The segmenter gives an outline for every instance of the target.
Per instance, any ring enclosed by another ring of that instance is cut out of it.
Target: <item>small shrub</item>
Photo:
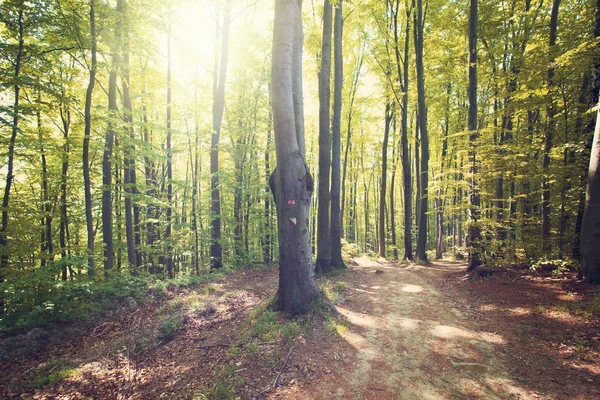
[[[178,329],[178,322],[176,317],[172,316],[163,320],[159,325],[157,335],[157,339],[162,340],[168,340],[172,339],[175,335]]]

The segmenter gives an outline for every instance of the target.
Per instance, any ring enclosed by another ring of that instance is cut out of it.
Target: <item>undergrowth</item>
[[[50,326],[57,323],[87,319],[117,308],[127,299],[143,302],[147,301],[150,295],[159,297],[169,290],[191,287],[204,283],[223,280],[224,274],[213,274],[201,276],[185,276],[174,279],[160,280],[150,276],[136,277],[125,275],[119,275],[104,281],[95,281],[85,277],[80,277],[74,281],[48,281],[46,276],[41,272],[14,279],[0,284],[0,291],[4,292],[5,311],[0,320],[0,334],[23,331],[37,327]]]

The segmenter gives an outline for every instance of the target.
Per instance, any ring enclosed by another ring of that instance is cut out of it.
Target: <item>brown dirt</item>
[[[564,399],[600,399],[600,321],[598,317],[578,316],[569,311],[569,304],[592,299],[598,289],[563,278],[528,277],[509,272],[497,273],[490,279],[473,283],[464,280],[463,264],[439,261],[426,266],[402,264],[360,258],[351,262],[349,270],[340,276],[326,278],[330,283],[345,282],[337,288],[344,292],[335,303],[343,319],[336,321],[313,318],[305,335],[290,343],[283,339],[276,342],[261,343],[258,355],[248,351],[240,336],[248,326],[249,312],[272,296],[276,287],[277,272],[246,269],[230,277],[226,283],[189,290],[172,291],[166,296],[76,333],[72,333],[29,357],[22,357],[0,364],[0,398],[67,399],[198,399],[219,381],[224,365],[233,366],[226,380],[236,387],[232,398],[307,399],[467,399],[475,398]],[[169,315],[176,320],[178,328],[173,337],[155,341],[149,340]],[[56,373],[67,366],[72,370],[53,386],[31,384],[42,375]],[[278,388],[272,388],[278,376]]]

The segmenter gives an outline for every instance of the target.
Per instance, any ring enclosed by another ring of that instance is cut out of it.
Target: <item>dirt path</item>
[[[320,382],[308,385],[293,397],[299,399],[458,399],[473,398],[496,399],[560,399],[564,398],[593,399],[600,398],[600,383],[597,372],[576,371],[571,375],[553,364],[558,362],[545,349],[546,343],[533,343],[534,339],[521,322],[498,313],[498,319],[491,321],[479,321],[476,312],[466,316],[459,308],[484,312],[486,304],[477,304],[480,298],[465,299],[460,287],[442,293],[436,287],[449,287],[443,283],[450,275],[460,274],[465,266],[459,263],[435,263],[429,266],[401,265],[361,258],[354,262],[348,278],[348,298],[345,304],[337,307],[349,323],[346,330],[340,330],[340,337],[355,349],[352,359]],[[512,328],[523,335],[526,351],[516,346]],[[495,282],[495,290],[504,290],[501,282]],[[460,296],[456,302],[450,296]],[[461,285],[478,285],[464,282]],[[542,349],[536,352],[536,346]]]

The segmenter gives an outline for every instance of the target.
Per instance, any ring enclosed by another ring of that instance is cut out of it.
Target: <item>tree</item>
[[[595,57],[593,69],[592,89],[590,94],[592,99],[597,101],[596,112],[596,122],[593,139],[586,190],[585,202],[585,206],[583,214],[581,230],[581,276],[586,283],[600,284],[600,250],[597,239],[600,232],[600,101],[598,101],[600,86],[600,57]],[[596,19],[594,33],[595,38],[600,37],[600,0],[598,0],[596,6]],[[596,44],[596,48],[600,47]]]
[[[541,185],[542,193],[542,202],[541,206],[542,212],[542,237],[544,250],[551,251],[550,232],[550,179],[548,170],[550,165],[550,151],[552,150],[556,126],[555,116],[556,112],[554,101],[553,90],[555,85],[554,78],[555,73],[554,58],[554,54],[557,36],[558,20],[558,13],[561,0],[554,0],[551,13],[549,43],[549,67],[547,72],[549,97],[546,108],[547,125],[544,140],[542,162],[542,181]]]
[[[323,27],[320,68],[318,73],[319,99],[319,164],[318,187],[318,213],[316,270],[318,274],[330,271],[331,253],[330,228],[330,179],[331,157],[330,115],[331,81],[331,65],[332,17],[332,6],[330,0],[324,0]]]
[[[341,121],[343,70],[342,46],[343,32],[342,5],[342,0],[339,0],[335,10],[334,33],[334,98],[333,111],[332,134],[332,157],[331,170],[332,174],[331,183],[331,221],[330,230],[331,252],[331,259],[330,263],[332,268],[346,268],[342,259],[341,244],[342,228],[341,223],[340,188],[341,146]]]
[[[97,64],[97,43],[95,23],[95,0],[90,0],[90,9],[89,14],[91,41],[91,64],[89,67],[89,79],[85,97],[84,116],[83,163],[84,191],[87,239],[88,263],[88,274],[93,277],[95,274],[94,249],[94,230],[92,212],[92,201],[89,153],[89,148],[91,132],[91,112],[93,93],[96,80]]]
[[[310,201],[314,186],[304,155],[303,115],[298,105],[302,103],[301,69],[302,63],[302,21],[301,16],[302,0],[275,0],[275,13],[272,58],[272,84],[273,112],[277,166],[270,179],[270,186],[274,196],[277,213],[279,244],[279,281],[277,294],[272,304],[272,308],[294,315],[302,314],[308,311],[310,303],[322,297],[316,284],[311,255],[310,237],[308,233]]]
[[[225,106],[225,87],[227,68],[230,19],[230,6],[228,1],[225,7],[221,39],[221,55],[220,64],[215,62],[215,66],[213,86],[213,129],[211,145],[211,224],[212,230],[210,254],[211,260],[211,268],[217,269],[222,267],[221,223],[221,205],[219,181],[219,144],[223,114]]]
[[[478,138],[477,113],[477,39],[478,17],[478,0],[471,0],[469,10],[469,39],[468,50],[469,48],[468,71],[469,80],[468,89],[468,120],[469,142],[469,167],[470,171],[469,194],[469,222],[467,238],[467,245],[469,253],[467,270],[471,272],[482,264],[481,245],[482,238],[480,228],[478,224],[479,217],[480,197],[476,178],[477,170],[475,144]]]
[[[418,110],[417,123],[420,136],[420,172],[419,176],[420,190],[418,201],[419,205],[418,210],[418,217],[417,258],[426,261],[427,235],[428,225],[427,221],[428,205],[429,149],[429,141],[427,123],[427,112],[425,96],[425,83],[423,53],[424,51],[424,34],[423,7],[422,0],[417,0],[417,6],[414,31],[418,97]]]
[[[582,278],[586,283],[600,284],[600,248],[598,245],[597,238],[600,233],[600,104],[599,102],[596,118],[597,119],[592,148],[587,185],[585,205],[581,235],[581,260]]]

